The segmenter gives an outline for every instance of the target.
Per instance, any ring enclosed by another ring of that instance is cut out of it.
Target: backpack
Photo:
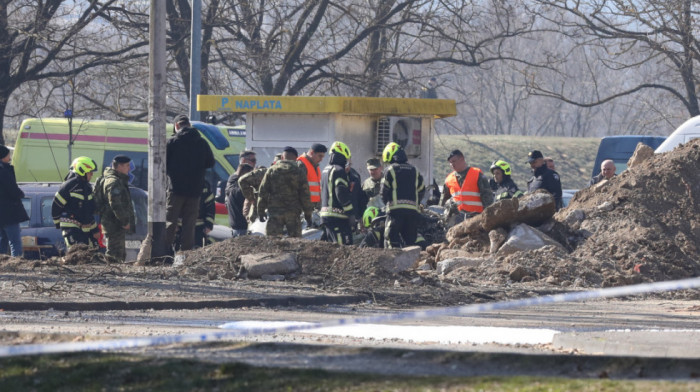
[[[106,212],[109,204],[109,200],[104,193],[104,185],[105,177],[101,175],[96,181],[94,188],[93,194],[93,198],[95,203],[96,209],[96,213],[101,216]]]

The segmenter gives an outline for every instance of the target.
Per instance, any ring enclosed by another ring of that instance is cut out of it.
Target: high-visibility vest
[[[314,166],[309,160],[306,155],[301,155],[303,156],[297,158],[297,160],[303,162],[306,167],[308,185],[309,185],[310,197],[311,203],[317,203],[321,201],[321,189],[320,180],[321,176],[319,168]]]
[[[449,190],[454,202],[456,203],[460,211],[479,213],[483,211],[483,206],[480,195],[478,184],[479,177],[482,173],[480,169],[472,167],[468,171],[465,179],[461,187],[460,186],[454,171],[446,179],[445,184]]]

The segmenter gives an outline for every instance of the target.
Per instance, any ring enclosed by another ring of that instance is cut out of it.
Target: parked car
[[[563,207],[567,207],[574,196],[578,189],[563,189],[562,192],[562,197]]]
[[[20,224],[24,250],[24,258],[32,259],[45,258],[65,254],[66,245],[61,234],[61,230],[55,228],[51,212],[54,196],[60,187],[61,183],[18,183],[25,194],[23,201],[24,206],[31,220]],[[147,220],[147,213],[148,197],[146,192],[142,189],[130,186],[130,191],[136,219],[135,232],[126,236],[127,260],[135,260],[138,254],[141,243],[148,231]]]
[[[700,116],[695,116],[685,122],[680,126],[660,145],[656,148],[655,153],[660,153],[670,151],[679,145],[688,142],[693,139],[700,137]]]

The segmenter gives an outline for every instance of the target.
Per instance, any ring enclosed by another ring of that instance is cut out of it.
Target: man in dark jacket
[[[94,247],[98,247],[99,230],[95,221],[96,206],[90,181],[97,168],[96,162],[89,157],[81,156],[73,161],[68,175],[54,198],[51,211],[55,227],[61,229],[67,247],[80,243]]]
[[[604,180],[609,180],[616,175],[616,168],[615,164],[613,160],[604,160],[601,164],[601,172],[590,180],[588,186],[594,185]]]
[[[100,215],[103,232],[106,242],[106,256],[110,261],[123,262],[126,258],[126,234],[135,230],[135,217],[129,187],[130,158],[123,155],[116,155],[113,160],[111,167],[105,168],[103,175],[96,181],[95,190],[96,208]]]
[[[368,198],[362,188],[362,180],[360,175],[351,165],[351,160],[346,167],[346,171],[348,175],[349,184],[355,218],[356,223],[362,220],[363,213],[367,207],[368,202]],[[351,227],[352,231],[356,229],[356,227]]]
[[[22,203],[22,199],[24,195],[23,191],[17,185],[14,168],[10,163],[11,157],[10,150],[3,145],[0,145],[0,254],[6,254],[8,245],[11,252],[11,256],[17,257],[21,257],[23,252],[22,245],[20,223],[29,220],[27,213]]]
[[[419,204],[423,197],[425,190],[422,176],[414,166],[409,164],[405,151],[396,143],[392,142],[385,147],[382,157],[383,161],[389,165],[384,175],[381,188],[382,200],[386,204],[387,218],[385,228],[385,248],[402,248],[402,239],[405,246],[415,245],[418,235],[417,231],[420,218]]]
[[[528,193],[532,193],[539,189],[544,189],[548,191],[553,195],[556,205],[556,209],[559,210],[562,206],[562,189],[560,179],[558,174],[547,167],[544,161],[544,158],[541,152],[537,150],[533,150],[528,155],[528,162],[533,170],[533,175],[528,181]]]
[[[255,168],[249,164],[240,164],[235,172],[229,177],[225,190],[225,200],[228,213],[229,224],[233,230],[235,237],[247,234],[248,225],[248,221],[243,211],[244,205],[246,199],[239,183],[239,178],[252,171]]]
[[[323,239],[341,244],[349,245],[353,244],[353,240],[351,227],[355,226],[355,214],[353,208],[351,191],[346,166],[351,156],[350,150],[344,143],[336,141],[331,145],[329,164],[324,169],[321,176],[321,202],[322,206],[320,211],[321,221],[325,229]]]
[[[292,147],[285,147],[282,154],[282,160],[274,164],[266,171],[259,189],[258,205],[258,213],[261,221],[265,221],[266,215],[269,219],[266,228],[266,236],[283,235],[285,227],[290,237],[301,237],[302,230],[301,226],[300,215],[303,212],[307,225],[311,224],[313,207],[311,202],[309,188],[306,176],[296,163],[298,152]]]
[[[208,143],[202,138],[197,130],[191,126],[188,117],[184,115],[178,115],[174,120],[175,134],[167,141],[166,169],[168,180],[166,215],[166,232],[165,245],[167,251],[171,251],[178,226],[178,220],[182,219],[181,250],[191,250],[194,244],[195,236],[195,226],[199,211],[201,191],[204,187],[205,175],[206,170],[214,166],[215,161]]]

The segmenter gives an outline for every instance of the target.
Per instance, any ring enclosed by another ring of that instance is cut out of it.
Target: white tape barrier
[[[545,296],[539,297],[492,303],[478,304],[456,307],[449,307],[347,319],[341,319],[320,323],[284,325],[275,327],[239,329],[195,334],[169,335],[153,337],[133,338],[88,342],[0,346],[0,357],[75,352],[112,350],[173,344],[205,342],[248,336],[302,331],[328,327],[356,324],[379,324],[396,320],[426,319],[446,316],[474,314],[498,310],[510,309],[564,302],[575,302],[594,299],[616,297],[648,293],[700,288],[700,277],[681,280],[651,283]]]

